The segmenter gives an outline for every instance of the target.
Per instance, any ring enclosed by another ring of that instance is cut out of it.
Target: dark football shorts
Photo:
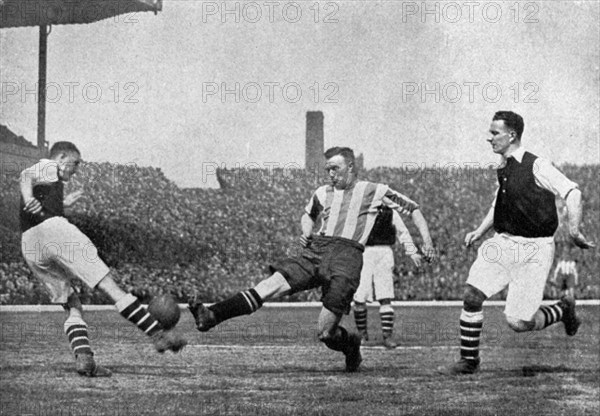
[[[343,314],[349,314],[353,297],[357,289],[360,281],[360,276],[363,263],[363,255],[364,247],[355,241],[337,237],[314,236],[310,245],[306,248],[296,257],[287,258],[270,266],[271,273],[278,272],[284,276],[291,287],[292,293],[303,291],[322,286],[322,298],[323,306],[334,313]]]
[[[559,275],[559,277],[557,280],[558,285],[563,291],[572,288],[576,287],[575,276],[570,274],[568,275]]]

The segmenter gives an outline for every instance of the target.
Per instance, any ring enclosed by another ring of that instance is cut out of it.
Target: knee
[[[326,343],[331,340],[334,339],[340,329],[338,325],[324,324],[326,325],[319,325],[317,329],[317,334],[319,341]]]
[[[278,272],[276,272],[268,278],[258,283],[254,288],[261,298],[261,299],[266,300],[274,299],[289,293],[291,291],[291,287],[283,275]]]
[[[354,306],[354,310],[357,311],[363,311],[367,310],[367,308],[366,303],[358,302],[355,301]]]
[[[333,332],[328,329],[319,329],[318,334],[318,338],[320,342],[326,343],[332,340],[333,338]]]
[[[467,285],[467,289],[466,287],[463,298],[463,307],[465,311],[470,312],[478,312],[482,310],[483,303],[487,297],[483,292],[473,286]]]
[[[535,322],[533,321],[525,321],[520,319],[507,316],[506,319],[507,323],[510,328],[516,332],[525,332],[533,330],[535,326]]]

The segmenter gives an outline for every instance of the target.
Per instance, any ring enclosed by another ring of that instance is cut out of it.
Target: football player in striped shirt
[[[42,159],[36,164],[24,170],[20,177],[21,202],[20,213],[20,222],[22,233],[22,251],[25,261],[32,272],[47,288],[52,303],[61,304],[68,313],[64,328],[76,361],[76,369],[79,374],[90,377],[111,377],[111,371],[95,363],[88,335],[87,325],[83,318],[83,309],[79,297],[70,284],[70,277],[78,278],[90,288],[99,288],[112,299],[121,315],[151,337],[157,351],[162,352],[168,349],[177,352],[186,344],[185,339],[175,333],[163,330],[160,324],[140,303],[136,297],[123,291],[113,279],[113,273],[98,256],[97,249],[87,236],[65,218],[64,207],[75,203],[81,195],[81,191],[63,196],[64,182],[69,181],[79,168],[81,157],[78,148],[71,142],[61,141],[53,145],[48,159]]]
[[[326,169],[330,184],[319,187],[312,196],[301,219],[302,234],[300,238],[303,250],[297,257],[284,259],[270,266],[272,274],[253,288],[241,292],[228,299],[207,307],[198,301],[191,301],[189,307],[195,319],[198,330],[204,332],[224,321],[238,316],[253,313],[262,306],[263,302],[283,296],[318,287],[322,288],[322,300],[323,306],[318,319],[318,338],[328,347],[345,355],[346,372],[357,371],[362,360],[360,351],[361,337],[356,333],[351,334],[339,324],[343,315],[350,313],[352,298],[359,284],[363,261],[362,254],[380,207],[385,205],[401,213],[410,215],[421,235],[424,242],[422,250],[426,260],[432,261],[436,255],[426,222],[417,203],[385,185],[357,180],[354,151],[345,147],[335,147],[325,151]],[[318,221],[322,225],[315,234],[313,229]]]

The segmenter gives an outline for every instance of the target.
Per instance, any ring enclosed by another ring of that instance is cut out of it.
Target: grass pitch
[[[467,376],[442,376],[435,371],[437,367],[452,363],[458,356],[458,318],[461,307],[396,307],[395,335],[401,346],[391,352],[380,347],[381,335],[378,308],[369,308],[369,330],[371,339],[363,348],[363,364],[359,373],[345,374],[343,356],[328,349],[318,341],[315,329],[319,308],[275,307],[264,308],[253,315],[229,321],[207,333],[196,332],[191,314],[184,312],[178,330],[187,335],[191,344],[180,354],[156,354],[147,338],[113,312],[90,312],[86,316],[97,361],[114,372],[112,378],[88,379],[77,375],[66,337],[62,331],[64,313],[0,313],[0,414],[7,415],[313,415],[598,415],[600,410],[600,306],[579,306],[578,311],[584,323],[575,337],[566,337],[561,323],[540,332],[518,334],[513,332],[505,325],[501,307],[485,308],[481,372]],[[347,316],[343,325],[354,329],[353,321]]]

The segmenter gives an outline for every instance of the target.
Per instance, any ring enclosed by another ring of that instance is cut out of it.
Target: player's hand
[[[308,247],[312,241],[312,236],[306,236],[302,235],[300,238],[300,245],[304,248]]]
[[[431,263],[437,259],[437,251],[433,245],[431,244],[424,244],[421,249],[423,256],[427,262]]]
[[[570,232],[570,237],[573,243],[580,248],[583,249],[595,248],[597,246],[591,241],[586,239],[586,237],[578,230],[574,232]]]
[[[35,198],[31,198],[25,203],[24,207],[24,211],[30,214],[37,214],[41,213],[42,209],[42,205],[39,200]]]
[[[410,256],[411,259],[414,264],[417,268],[421,268],[422,264],[422,261],[423,257],[419,254],[418,253]]]
[[[63,204],[66,206],[70,206],[77,202],[83,195],[83,190],[79,190],[69,194],[64,197]]]
[[[466,236],[464,242],[467,247],[471,247],[475,242],[481,238],[481,233],[476,230],[476,231],[469,232]]]

